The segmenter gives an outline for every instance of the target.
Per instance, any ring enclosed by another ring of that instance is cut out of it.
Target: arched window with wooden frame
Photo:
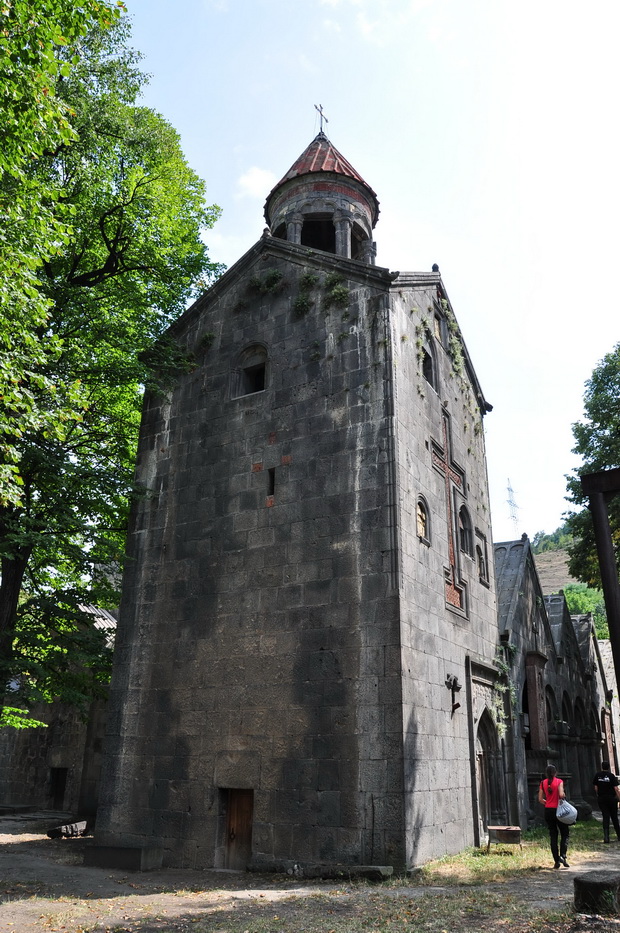
[[[423,497],[419,497],[417,502],[416,519],[416,528],[418,537],[423,543],[430,544],[431,537],[430,532],[430,519],[428,507]]]
[[[458,517],[459,545],[461,551],[471,557],[473,557],[473,540],[472,525],[468,510],[464,504],[459,510]]]

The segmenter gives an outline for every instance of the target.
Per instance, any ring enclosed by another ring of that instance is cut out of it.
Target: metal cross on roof
[[[314,104],[315,108],[319,113],[320,117],[320,132],[323,133],[323,121],[328,124],[328,118],[324,114],[322,105],[318,105]]]

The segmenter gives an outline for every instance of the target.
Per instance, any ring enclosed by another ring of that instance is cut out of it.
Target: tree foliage
[[[548,534],[543,531],[537,532],[532,539],[532,553],[539,554],[548,551],[565,550],[572,541],[572,534],[567,523],[556,529],[553,533]]]
[[[586,384],[584,396],[584,420],[573,425],[573,433],[576,441],[574,452],[582,457],[583,463],[573,476],[568,477],[568,498],[576,506],[584,506],[588,500],[582,491],[579,476],[588,473],[595,472],[620,466],[620,342],[596,367]],[[570,560],[569,569],[572,575],[593,587],[600,588],[601,581],[590,512],[586,507],[570,514],[567,523],[574,539],[569,549]],[[608,508],[617,563],[620,564],[620,496],[615,496],[608,504]]]
[[[563,591],[569,611],[573,615],[583,615],[591,613],[597,638],[609,638],[609,632],[603,594],[601,590],[593,588],[583,583],[575,583],[564,586]]]
[[[42,252],[33,287],[43,303],[40,323],[31,330],[38,352],[23,351],[32,366],[19,368],[19,391],[32,399],[33,418],[11,435],[12,452],[3,457],[19,475],[19,493],[8,495],[0,507],[0,652],[4,682],[15,676],[26,702],[59,694],[75,703],[85,692],[85,678],[91,686],[107,676],[108,663],[99,632],[84,623],[83,605],[116,606],[143,386],[155,380],[153,360],[165,369],[191,366],[191,361],[168,352],[162,333],[219,270],[209,259],[200,232],[215,221],[219,209],[205,206],[204,184],[186,164],[176,132],[161,116],[136,102],[145,80],[138,67],[138,56],[128,48],[128,24],[122,20],[106,29],[93,27],[63,52],[58,52],[54,96],[62,113],[72,113],[72,138],[40,150],[23,175],[37,190],[56,189],[49,212],[60,210],[61,223],[72,218],[60,245]],[[19,358],[19,341],[7,340],[7,359]],[[17,317],[26,299],[8,309]],[[10,316],[3,313],[2,325],[10,324]]]
[[[43,257],[51,257],[68,241],[70,214],[61,201],[58,178],[32,171],[32,164],[75,139],[70,109],[55,91],[61,78],[70,73],[78,40],[93,26],[107,27],[118,18],[122,5],[102,0],[83,0],[79,5],[72,0],[0,0],[0,246],[0,398],[3,404],[0,425],[0,503],[20,501],[22,491],[16,442],[25,430],[41,430],[51,436],[62,436],[75,408],[76,386],[62,384],[41,369],[59,350],[58,342],[45,328],[49,304],[36,279]],[[46,404],[53,396],[54,406]]]

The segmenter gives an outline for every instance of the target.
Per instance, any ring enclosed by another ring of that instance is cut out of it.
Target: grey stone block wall
[[[30,710],[31,717],[47,724],[47,727],[19,730],[8,728],[0,730],[0,802],[5,805],[19,804],[48,809],[56,808],[78,816],[84,803],[84,815],[91,815],[96,804],[96,789],[101,741],[104,730],[100,715],[105,705],[103,701],[96,701],[91,705],[92,728],[87,738],[87,727],[75,709],[64,704],[38,704]],[[53,799],[52,769],[66,770],[65,788],[62,802]],[[92,777],[95,785],[88,788],[88,776]]]
[[[492,665],[497,639],[489,501],[481,410],[463,357],[455,357],[450,341],[457,328],[449,307],[430,276],[403,275],[392,284],[391,343],[393,347],[398,476],[399,545],[401,557],[401,645],[407,853],[408,865],[419,864],[430,858],[457,851],[474,842],[472,817],[474,789],[471,785],[470,757],[465,662],[467,657],[482,658]],[[463,472],[464,484],[460,491],[451,484],[452,534],[459,577],[467,592],[466,610],[461,613],[452,610],[446,602],[443,580],[449,561],[449,525],[445,478],[432,464],[433,441],[443,448],[442,421],[444,411],[449,415],[449,455]],[[476,559],[461,551],[456,530],[459,505],[465,505],[472,520],[472,534],[487,545],[488,579],[481,583]],[[423,542],[417,534],[416,509],[421,496],[429,508],[430,543]],[[434,352],[435,386],[428,383],[422,369],[423,349],[431,343]],[[449,676],[456,676],[462,688],[457,697],[461,707],[452,713],[453,697],[445,682]],[[432,338],[437,313],[444,322],[441,339]]]
[[[168,864],[210,865],[222,857],[220,788],[254,789],[253,852],[276,857],[403,863],[401,689],[385,653],[398,654],[398,604],[390,555],[394,518],[385,496],[394,466],[385,414],[386,346],[376,334],[385,324],[386,272],[350,262],[354,274],[338,282],[349,293],[344,302],[329,303],[330,277],[341,267],[333,259],[308,260],[308,250],[278,245],[264,252],[233,286],[211,295],[196,311],[183,337],[198,359],[195,371],[180,382],[168,403],[154,398],[146,403],[138,474],[152,492],[138,505],[122,608],[112,705],[106,799],[97,823],[100,844],[163,845]],[[238,353],[253,342],[266,346],[268,357],[266,390],[234,399],[230,394]],[[306,314],[294,310],[304,275],[316,275]],[[261,284],[276,270],[283,274],[277,288],[261,292]],[[273,499],[269,494],[269,470],[276,470]],[[204,334],[214,334],[208,349],[200,353]]]
[[[474,435],[475,411],[447,356],[439,361],[441,394],[425,393],[418,352],[420,318],[436,293],[438,276],[398,279],[384,270],[265,237],[196,304],[173,331],[195,362],[167,398],[146,399],[137,476],[148,491],[135,510],[111,693],[111,714],[97,838],[99,845],[154,846],[164,849],[164,864],[203,867],[226,863],[224,800],[228,787],[254,790],[252,852],[272,858],[409,865],[472,842],[471,817],[467,820],[470,752],[464,715],[451,717],[446,674],[457,674],[463,683],[466,654],[494,657],[492,581],[485,590],[471,582],[467,618],[458,617],[445,605],[444,576],[448,543],[444,486],[430,459],[431,438],[440,441],[442,401],[447,397],[453,425],[454,456],[467,472],[469,510],[491,545],[482,436]],[[235,398],[244,349],[262,345],[268,358],[264,390]],[[421,546],[415,530],[416,502],[422,493],[431,505],[432,547]]]

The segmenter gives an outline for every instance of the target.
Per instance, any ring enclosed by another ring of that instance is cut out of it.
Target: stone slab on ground
[[[300,862],[284,859],[275,859],[262,856],[252,858],[248,866],[248,871],[264,873],[271,872],[285,874],[299,878],[310,879],[335,880],[363,880],[375,882],[379,882],[389,879],[393,874],[393,866],[383,865],[354,865],[330,863]]]

